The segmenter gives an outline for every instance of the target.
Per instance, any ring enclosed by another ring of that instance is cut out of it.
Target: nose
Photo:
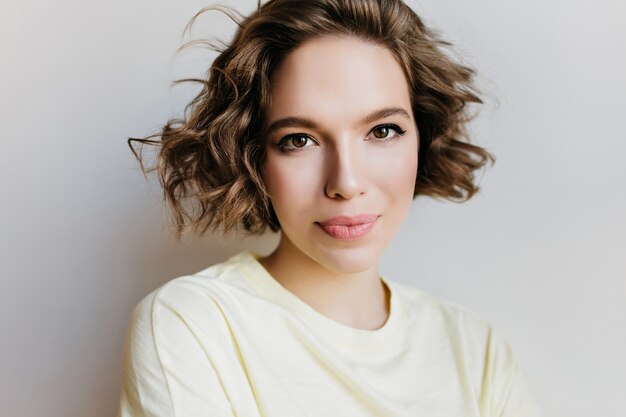
[[[341,143],[327,149],[326,161],[326,172],[325,195],[330,198],[344,200],[349,200],[366,192],[366,182],[365,173],[363,169],[365,165],[365,155],[361,155],[357,146],[347,142]]]

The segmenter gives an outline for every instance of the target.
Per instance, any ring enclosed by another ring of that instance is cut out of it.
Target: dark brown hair
[[[222,49],[214,47],[219,53],[203,80],[190,80],[202,83],[202,89],[187,107],[184,118],[170,120],[160,132],[143,139],[129,139],[129,144],[145,172],[156,170],[173,214],[177,237],[190,229],[202,235],[208,230],[222,228],[223,233],[238,229],[253,234],[263,232],[268,226],[276,232],[280,226],[271,206],[261,173],[265,154],[263,136],[265,114],[269,101],[271,75],[287,54],[308,40],[328,34],[352,36],[387,47],[396,57],[405,72],[410,87],[412,107],[420,137],[419,165],[414,196],[423,195],[464,202],[476,193],[475,172],[493,158],[486,150],[469,142],[465,126],[471,118],[467,107],[469,103],[482,103],[473,86],[473,70],[452,60],[441,48],[451,45],[439,39],[406,4],[399,0],[270,0],[245,19],[220,6],[203,9],[190,24],[203,12],[214,9],[226,12],[239,26],[232,42]],[[132,145],[133,141],[158,146],[157,165],[148,169],[143,165],[141,150],[137,152]]]

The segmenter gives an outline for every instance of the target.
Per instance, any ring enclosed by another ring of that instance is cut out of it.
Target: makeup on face
[[[325,233],[334,238],[344,240],[355,240],[364,237],[375,225],[380,215],[376,214],[361,214],[354,216],[336,216],[316,223]]]
[[[354,38],[327,36],[308,41],[290,53],[277,68],[273,76],[271,104],[268,109],[266,135],[267,151],[263,169],[264,180],[275,212],[281,227],[281,241],[275,255],[308,257],[330,270],[350,273],[374,267],[383,251],[401,225],[412,203],[417,171],[418,131],[412,114],[409,88],[402,69],[389,49]]]

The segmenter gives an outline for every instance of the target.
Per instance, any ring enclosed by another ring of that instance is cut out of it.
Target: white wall
[[[3,0],[0,13],[0,415],[14,417],[39,416],[112,416],[119,398],[120,361],[128,316],[136,302],[163,282],[221,260],[245,247],[267,254],[276,240],[272,235],[258,240],[221,242],[215,238],[177,243],[167,235],[159,190],[154,179],[146,183],[126,145],[125,137],[149,134],[169,117],[180,114],[193,89],[169,86],[172,79],[201,73],[212,57],[199,52],[174,57],[186,21],[206,3],[202,1],[153,1]],[[483,193],[473,201],[462,205],[418,199],[404,229],[383,259],[383,272],[387,277],[412,284],[473,309],[495,325],[513,345],[546,415],[578,417],[625,415],[626,331],[626,136],[623,125],[626,108],[626,4],[622,0],[522,2],[420,0],[409,2],[459,48],[465,60],[479,71],[488,102],[472,127],[479,142],[492,150],[499,160],[482,178]],[[203,19],[195,34],[232,33],[233,25],[218,16]],[[243,0],[231,3],[250,12],[257,0]]]

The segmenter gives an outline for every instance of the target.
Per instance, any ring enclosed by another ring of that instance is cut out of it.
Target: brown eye
[[[383,126],[376,128],[373,132],[374,136],[379,139],[383,139],[387,137],[389,133],[389,128],[385,126]]]
[[[313,139],[305,134],[292,134],[290,135],[284,136],[276,146],[283,151],[288,151],[303,150],[311,147],[317,144]]]
[[[307,138],[303,136],[296,136],[292,138],[292,143],[294,147],[300,148],[305,146],[307,142],[308,138]]]
[[[369,135],[373,135],[374,140],[381,142],[393,141],[398,139],[402,137],[406,131],[401,129],[400,127],[394,124],[385,124],[374,127],[370,132]]]

